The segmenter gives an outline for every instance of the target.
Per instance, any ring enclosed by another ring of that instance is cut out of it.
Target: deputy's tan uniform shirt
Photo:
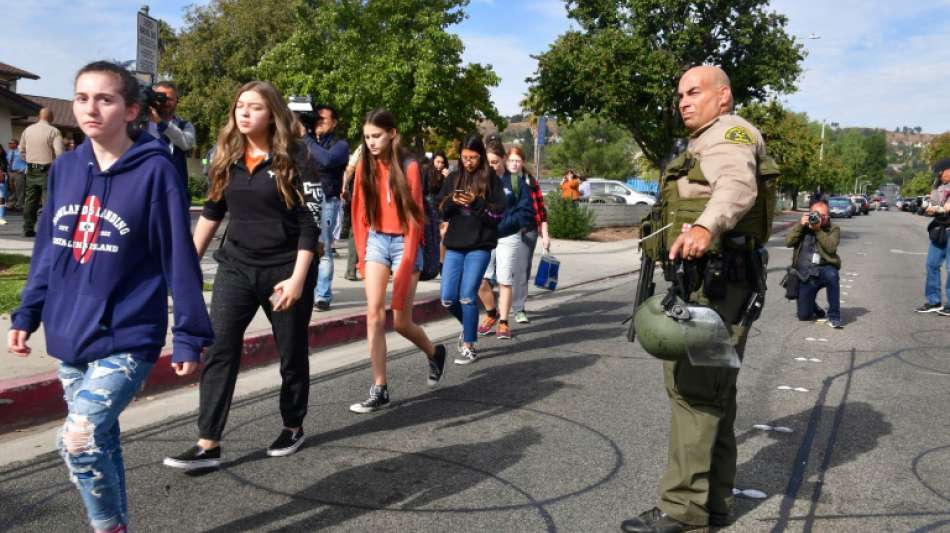
[[[24,129],[21,136],[19,145],[23,159],[30,164],[46,165],[52,163],[54,159],[63,153],[64,149],[62,136],[59,130],[46,121],[40,121]]]
[[[708,185],[683,179],[677,180],[678,191],[680,198],[711,198],[695,224],[708,229],[714,239],[733,228],[752,207],[757,195],[757,158],[765,154],[765,144],[759,131],[744,118],[731,114],[722,114],[693,132],[688,143],[688,151],[698,162]]]

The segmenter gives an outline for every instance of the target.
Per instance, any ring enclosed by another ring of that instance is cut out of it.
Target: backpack
[[[440,273],[441,269],[440,256],[441,236],[439,231],[440,217],[426,194],[428,190],[427,176],[420,167],[420,174],[422,179],[423,201],[423,212],[424,218],[422,231],[423,245],[423,265],[420,275],[420,281],[428,281],[436,278]],[[414,160],[408,157],[403,163],[403,173],[407,175],[409,163]]]

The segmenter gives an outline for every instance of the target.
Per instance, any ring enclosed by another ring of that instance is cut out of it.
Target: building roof
[[[11,111],[13,115],[32,115],[38,113],[42,106],[31,100],[0,86],[0,104],[4,105]]]
[[[15,76],[21,78],[25,78],[35,80],[41,78],[37,75],[8,64],[0,62],[0,75],[10,75]]]
[[[23,117],[25,123],[35,123],[38,119],[38,109],[44,107],[49,108],[53,114],[53,118],[52,125],[61,128],[68,128],[78,130],[79,126],[73,113],[72,106],[72,101],[58,98],[28,95],[19,95],[39,106],[36,111],[28,116]]]

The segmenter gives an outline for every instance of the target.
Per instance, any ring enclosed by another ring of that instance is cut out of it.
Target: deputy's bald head
[[[714,66],[698,66],[687,70],[681,78],[678,86],[679,108],[685,125],[692,131],[700,127],[720,115],[732,111],[733,103],[730,78],[721,68]]]
[[[43,107],[39,112],[39,120],[50,122],[53,120],[53,115],[52,111],[48,108]]]

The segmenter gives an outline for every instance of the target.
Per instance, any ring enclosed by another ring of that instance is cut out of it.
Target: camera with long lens
[[[316,126],[317,120],[317,114],[313,111],[312,98],[308,96],[293,95],[288,97],[288,108],[293,112],[304,126],[308,132],[312,132]]]
[[[811,211],[808,216],[808,221],[809,225],[819,225],[821,222],[821,213],[815,211]]]
[[[164,92],[155,91],[151,86],[145,86],[142,91],[142,96],[143,104],[148,108],[153,108],[157,111],[160,111],[167,101],[168,97]]]

